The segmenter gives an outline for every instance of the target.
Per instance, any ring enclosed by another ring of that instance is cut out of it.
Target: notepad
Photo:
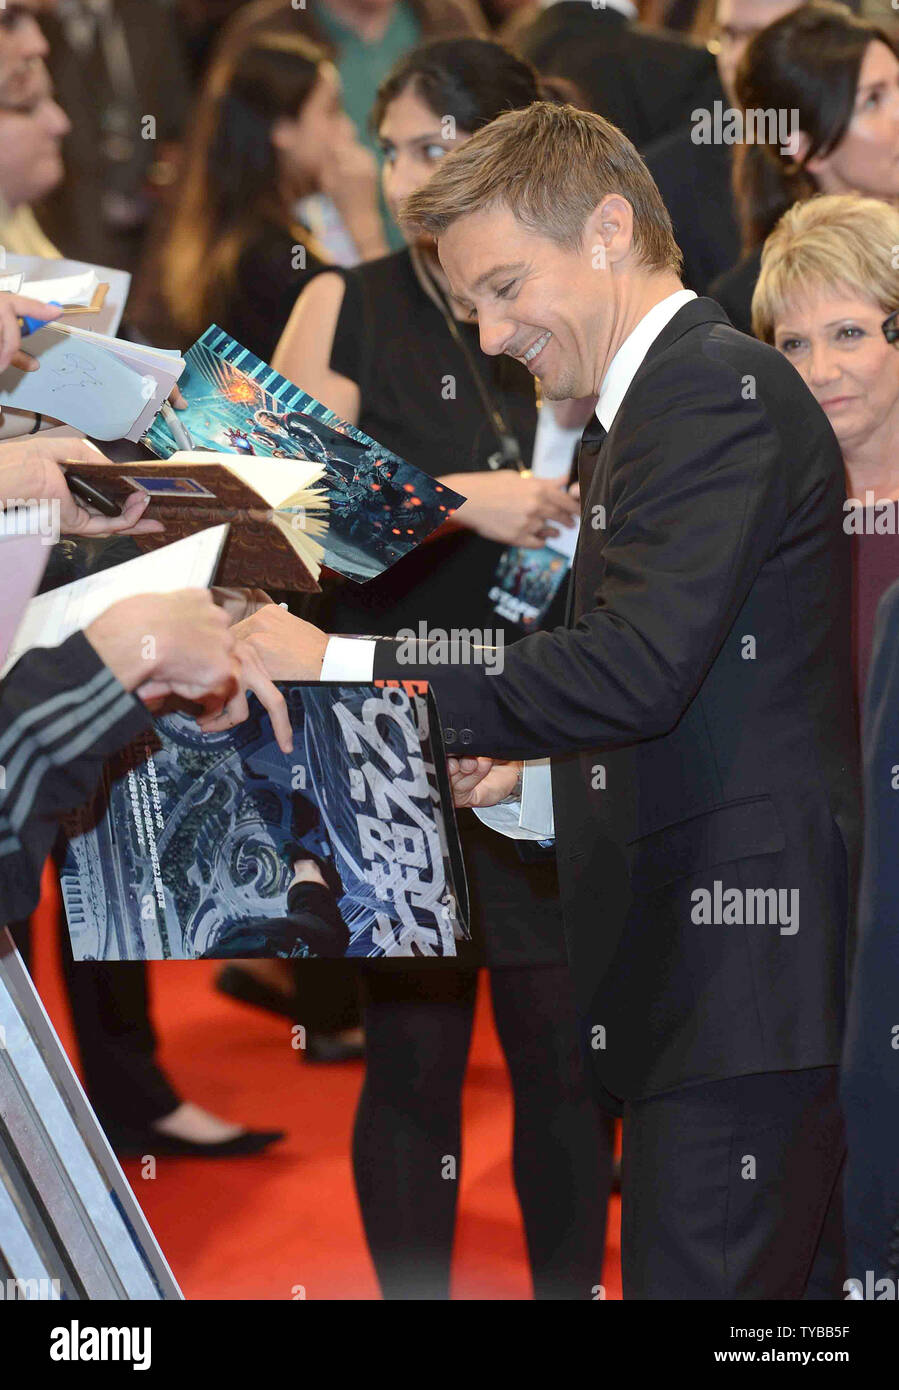
[[[62,323],[46,324],[22,339],[22,348],[38,360],[39,369],[28,373],[11,366],[0,377],[0,404],[49,416],[95,438],[138,440],[169,396],[185,365],[178,353],[132,343]]]

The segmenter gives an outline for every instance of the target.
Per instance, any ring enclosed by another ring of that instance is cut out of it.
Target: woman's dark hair
[[[537,74],[531,66],[495,41],[477,38],[438,39],[419,46],[401,58],[379,87],[370,119],[372,129],[377,131],[391,102],[411,87],[437,117],[452,117],[458,130],[472,134],[505,111],[529,106],[540,97]]]
[[[745,252],[761,245],[785,211],[797,201],[805,199],[820,191],[813,176],[806,167],[809,158],[830,154],[843,140],[852,117],[863,56],[871,42],[882,42],[896,54],[897,43],[879,26],[854,16],[846,6],[826,0],[814,0],[769,25],[749,43],[736,75],[736,95],[742,110],[798,111],[798,128],[808,137],[809,147],[799,162],[777,144],[746,141],[737,147],[734,174],[734,185]]]
[[[265,217],[287,224],[288,216],[280,202],[278,157],[270,137],[278,118],[296,118],[316,84],[326,53],[303,36],[256,30],[247,34],[244,43],[220,47],[205,80],[185,158],[179,196],[161,261],[161,285],[171,317],[183,331],[200,332],[227,301],[243,251]],[[298,240],[303,240],[302,229],[292,228]]]

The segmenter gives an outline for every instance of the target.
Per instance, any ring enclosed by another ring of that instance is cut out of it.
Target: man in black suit
[[[635,24],[636,8],[627,0],[552,0],[531,23],[511,34],[508,42],[546,78],[560,78],[573,85],[589,108],[617,125],[639,149],[687,120],[694,106],[709,103],[719,91],[713,60],[707,49],[677,35],[648,30]]]
[[[647,165],[655,180],[672,219],[675,238],[684,256],[684,283],[703,295],[714,280],[739,261],[741,246],[732,182],[734,145],[721,142],[697,143],[694,113],[704,105],[697,99],[668,132],[643,150]],[[799,0],[717,0],[715,11],[715,49],[720,88],[711,98],[735,109],[738,105],[734,85],[739,60],[754,35],[799,5]]]
[[[625,1296],[641,1298],[840,1298],[842,1270],[838,1193],[844,1146],[837,1096],[848,923],[859,822],[849,631],[849,551],[842,528],[843,464],[830,424],[784,357],[735,331],[717,305],[682,289],[670,221],[647,169],[621,133],[591,113],[539,104],[501,117],[452,154],[406,208],[411,222],[435,235],[453,295],[478,313],[482,349],[525,360],[550,400],[600,395],[578,462],[583,516],[567,625],[486,654],[468,637],[450,665],[438,642],[331,640],[270,604],[243,625],[273,679],[428,679],[434,687],[450,752],[512,760],[551,758],[555,839],[580,1025],[604,1104],[624,1115],[623,1262]],[[513,793],[518,767],[485,758],[457,764],[457,801],[488,806]],[[521,809],[499,808],[516,826],[551,832],[532,809],[543,769],[527,765]],[[242,716],[238,707],[217,717],[215,728]]]
[[[858,948],[853,974],[843,1071],[843,1096],[849,1144],[846,1187],[849,1296],[862,1299],[895,1299],[899,1276],[899,1112],[896,1105],[899,1040],[896,1003],[899,998],[899,938],[895,923],[899,883],[899,801],[896,776],[899,745],[899,583],[891,585],[878,606],[864,720],[865,817],[865,851],[859,903]]]

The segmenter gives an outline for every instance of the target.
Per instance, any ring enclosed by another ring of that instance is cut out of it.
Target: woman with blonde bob
[[[793,206],[779,221],[764,245],[761,272],[752,300],[752,324],[756,336],[774,345],[798,370],[830,420],[841,447],[846,468],[848,497],[844,511],[844,528],[853,538],[855,675],[860,701],[865,689],[877,602],[887,587],[899,577],[899,209],[879,200],[849,194],[820,196]]]

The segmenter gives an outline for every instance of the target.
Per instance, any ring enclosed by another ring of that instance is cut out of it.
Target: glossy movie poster
[[[143,440],[162,459],[181,449],[203,449],[266,458],[297,458],[325,464],[329,499],[329,528],[324,542],[324,565],[359,583],[380,574],[444,523],[465,499],[389,451],[296,386],[213,324],[185,355],[186,366],[178,385],[189,406],[167,417],[158,416]]]
[[[250,720],[225,734],[202,734],[191,717],[179,714],[160,717],[151,732],[109,763],[95,799],[68,820],[62,890],[76,960],[235,958],[254,956],[436,959],[456,956],[456,942],[467,937],[467,896],[438,723],[428,693],[394,685],[282,684],[294,732],[294,753],[279,750],[267,715],[252,697]]]

